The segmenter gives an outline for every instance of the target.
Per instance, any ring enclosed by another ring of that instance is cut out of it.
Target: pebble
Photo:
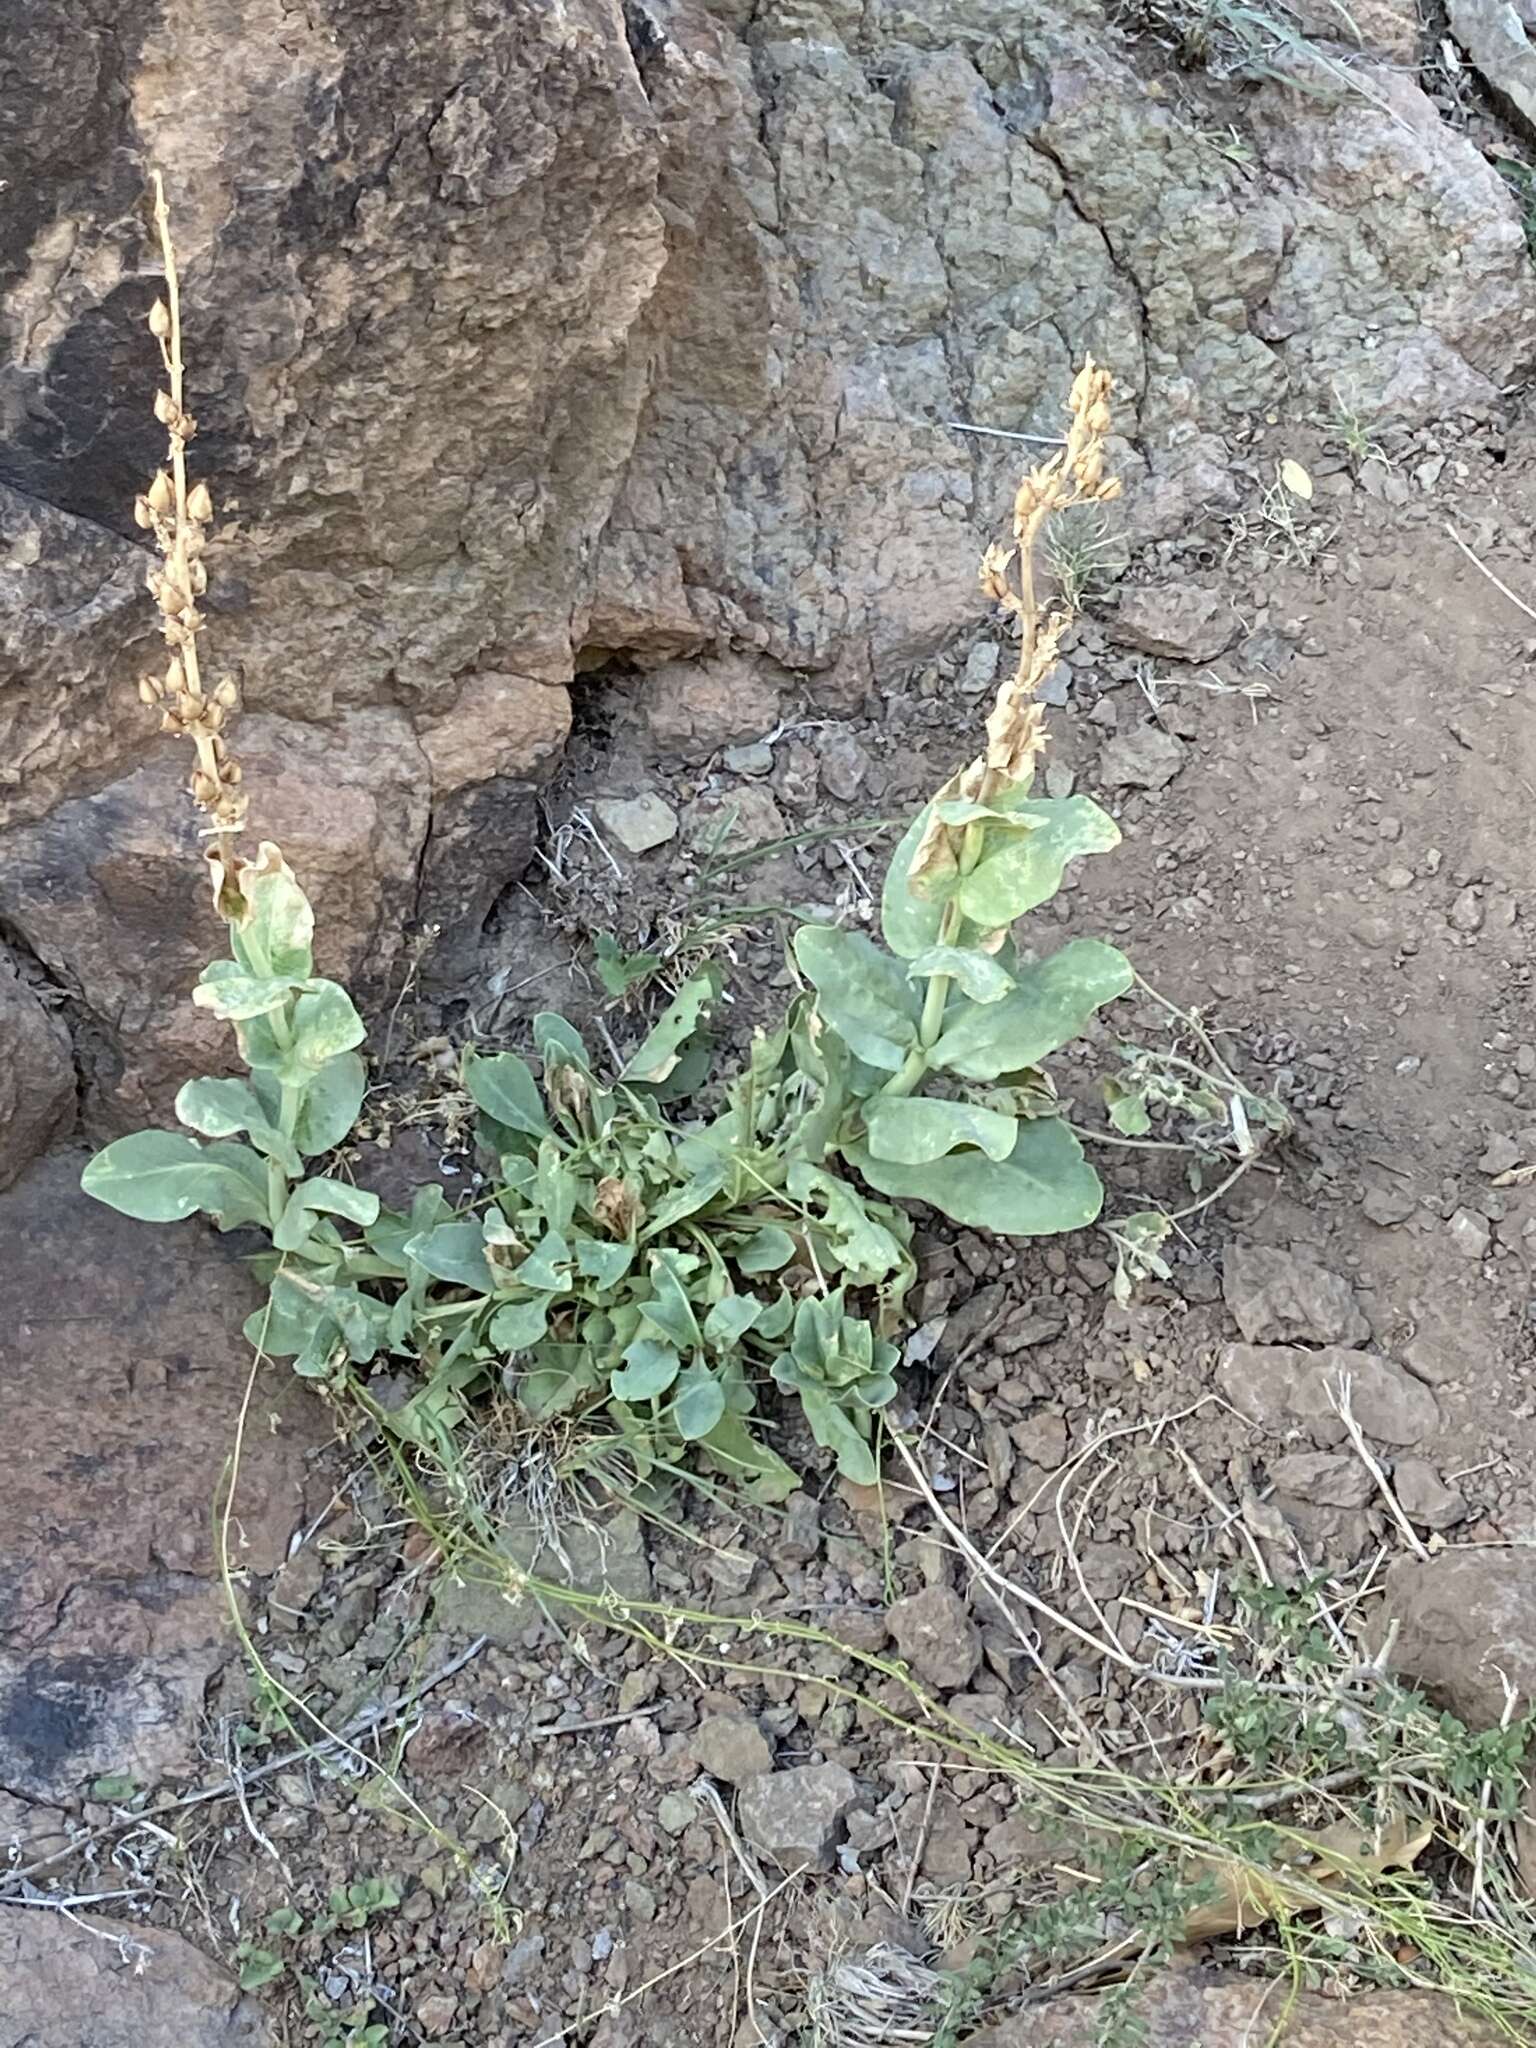
[[[964,1690],[980,1664],[982,1653],[981,1637],[959,1596],[947,1586],[931,1585],[892,1604],[887,1613],[887,1623],[900,1651],[922,1682],[946,1691]]]
[[[1480,893],[1474,887],[1468,886],[1460,891],[1454,900],[1450,914],[1450,922],[1455,930],[1471,935],[1481,930],[1484,920],[1484,907]]]
[[[773,1761],[771,1748],[755,1723],[744,1715],[712,1715],[703,1720],[692,1738],[691,1751],[699,1765],[712,1776],[728,1783],[738,1784],[771,1770]]]
[[[1466,1207],[1458,1207],[1449,1220],[1447,1228],[1452,1244],[1461,1255],[1470,1261],[1480,1261],[1489,1254],[1491,1235],[1487,1220]]]
[[[1417,1207],[1414,1197],[1405,1189],[1398,1185],[1375,1184],[1367,1187],[1362,1200],[1362,1210],[1369,1221],[1383,1228],[1393,1227],[1407,1221]]]
[[[1489,1175],[1496,1175],[1510,1170],[1520,1162],[1522,1154],[1520,1145],[1511,1137],[1503,1133],[1494,1133],[1489,1136],[1487,1145],[1477,1162],[1478,1170]]]
[[[1393,1471],[1393,1485],[1399,1503],[1411,1521],[1432,1530],[1443,1530],[1466,1518],[1467,1506],[1464,1497],[1447,1484],[1425,1459],[1410,1456],[1396,1459]]]
[[[726,748],[724,755],[725,768],[731,773],[756,777],[771,774],[774,764],[773,748],[765,741],[760,740]]]
[[[835,800],[846,802],[853,800],[866,780],[869,768],[869,758],[863,746],[851,733],[839,732],[828,737],[821,748],[819,775],[821,786]]]
[[[595,806],[599,822],[607,833],[628,853],[639,855],[673,839],[678,831],[678,815],[663,798],[654,792],[645,792],[632,798],[601,799]]]

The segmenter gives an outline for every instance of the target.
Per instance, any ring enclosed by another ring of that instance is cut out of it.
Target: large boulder
[[[236,1649],[213,1554],[212,1509],[235,1438],[252,1358],[239,1327],[260,1296],[234,1256],[198,1222],[158,1229],[117,1216],[79,1192],[80,1157],[60,1151],[0,1197],[0,1380],[6,1389],[6,1426],[0,1433],[0,1499],[6,1504],[0,1567],[0,1790],[29,1801],[60,1802],[80,1795],[100,1773],[126,1773],[145,1784],[201,1765],[205,1686]],[[304,1517],[309,1459],[328,1433],[323,1410],[282,1365],[264,1364],[243,1446],[230,1523],[231,1568],[259,1573],[276,1571]]]
[[[255,2000],[242,1994],[234,1978],[175,1932],[109,1921],[97,1915],[67,1915],[0,1906],[0,2048],[266,2048],[272,2033]]]
[[[1410,76],[1361,64],[1310,97],[1261,83],[1245,99],[1259,153],[1239,178],[1176,99],[1152,94],[1118,31],[1091,0],[506,0],[502,5],[214,0],[152,10],[127,0],[0,0],[7,108],[0,259],[0,909],[69,998],[91,1120],[121,1124],[157,1104],[194,1050],[178,1000],[211,932],[190,915],[169,812],[184,765],[150,734],[131,687],[153,641],[131,499],[160,452],[144,314],[159,287],[142,201],[150,164],[168,173],[184,273],[196,463],[216,499],[208,651],[244,688],[253,824],[290,835],[339,956],[389,975],[405,917],[443,929],[439,973],[463,976],[487,910],[531,848],[536,787],[559,752],[572,676],[705,667],[670,727],[693,749],[726,727],[710,697],[733,663],[771,691],[782,675],[836,705],[933,650],[976,614],[975,556],[1005,513],[1021,449],[960,428],[1049,436],[1085,349],[1116,368],[1130,531],[1171,531],[1229,491],[1222,437],[1254,413],[1315,411],[1337,387],[1362,416],[1490,402],[1530,361],[1536,301],[1514,200],[1469,138],[1443,125]],[[1400,51],[1402,12],[1384,0],[1362,19],[1372,47]]]

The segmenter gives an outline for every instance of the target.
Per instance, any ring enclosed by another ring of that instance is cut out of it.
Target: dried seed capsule
[[[189,576],[192,592],[196,595],[203,594],[207,588],[207,571],[201,561],[193,561],[189,566]]]
[[[169,336],[171,329],[170,310],[164,301],[158,299],[149,311],[148,324],[151,332],[156,338],[163,339]]]
[[[206,805],[218,794],[218,783],[200,768],[193,772],[190,782],[190,789],[195,801]]]
[[[187,500],[187,510],[190,518],[204,524],[211,520],[213,515],[213,506],[206,484],[199,482],[192,489]]]
[[[147,492],[148,503],[154,512],[163,515],[173,508],[174,501],[174,488],[171,480],[164,470],[157,470]]]
[[[214,692],[215,699],[221,706],[232,710],[238,706],[239,694],[237,686],[232,679],[224,678],[219,682]]]
[[[148,676],[140,676],[137,687],[139,699],[144,705],[152,707],[159,702],[160,696],[159,686],[157,680]]]
[[[165,686],[168,691],[179,694],[185,687],[185,672],[183,664],[179,656],[173,655],[167,667]]]
[[[238,762],[232,760],[226,763],[222,771],[222,778],[225,783],[231,786],[238,785],[242,779],[242,771]]]
[[[157,391],[154,402],[155,416],[160,423],[169,427],[176,423],[181,417],[180,410],[170,393],[163,391]]]
[[[174,616],[184,609],[188,601],[186,595],[174,585],[168,577],[160,577],[159,587],[155,594],[160,608],[167,615]]]
[[[154,525],[154,514],[147,496],[139,495],[134,500],[134,514],[135,522],[140,528],[147,529]]]

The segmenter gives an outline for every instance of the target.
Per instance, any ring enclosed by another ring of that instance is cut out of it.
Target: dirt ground
[[[1341,1501],[1276,1487],[1276,1459],[1310,1448],[1305,1431],[1252,1428],[1217,1369],[1235,1330],[1222,1279],[1229,1246],[1293,1249],[1350,1282],[1371,1342],[1439,1403],[1417,1481],[1434,1541],[1529,1541],[1536,1532],[1529,1255],[1536,1161],[1536,1022],[1530,995],[1536,730],[1523,704],[1532,678],[1536,430],[1519,407],[1508,422],[1462,421],[1349,458],[1323,425],[1284,424],[1238,456],[1250,481],[1245,509],[1141,558],[1075,636],[1053,714],[1052,787],[1089,789],[1119,816],[1125,845],[1073,878],[1061,922],[1129,945],[1145,978],[1205,1019],[1243,1075],[1292,1108],[1296,1139],[1186,1227],[1170,1280],[1116,1305],[1102,1237],[1020,1248],[940,1231],[921,1236],[920,1318],[933,1350],[912,1376],[925,1471],[949,1518],[1009,1576],[1145,1655],[1165,1617],[1210,1603],[1259,1556],[1282,1582],[1317,1567],[1350,1584],[1402,1540],[1369,1488]],[[187,1828],[183,1855],[136,1828],[96,1863],[102,1891],[155,1871],[146,1917],[249,1969],[252,1946],[290,1965],[258,1992],[284,2040],[687,2046],[790,2041],[805,2027],[807,1972],[843,1945],[894,1939],[961,1965],[1054,1855],[1006,1782],[943,1764],[914,1728],[902,1690],[827,1647],[760,1639],[743,1616],[824,1628],[853,1649],[889,1654],[895,1604],[919,1595],[931,1614],[895,1644],[963,1722],[1007,1728],[1046,1762],[1132,1758],[1189,1736],[1193,1703],[1138,1695],[1079,1640],[1047,1627],[1031,1661],[928,1506],[894,1487],[885,1510],[822,1477],[782,1518],[719,1518],[693,1504],[676,1532],[595,1518],[623,1589],[714,1614],[710,1662],[460,1586],[389,1508],[356,1451],[337,1445],[334,1498],[280,1574],[241,1593],[266,1668],[332,1729],[429,1681],[420,1701],[357,1731],[337,1763],[299,1757]],[[643,677],[595,679],[550,815],[543,862],[505,905],[481,982],[447,1005],[408,994],[391,1027],[398,1071],[430,1078],[464,1035],[514,1044],[531,1008],[599,1009],[580,932],[665,945],[681,876],[698,920],[724,930],[743,1017],[784,983],[780,931],[764,904],[865,916],[892,837],[858,822],[903,817],[969,746],[998,632],[978,615],[977,636],[858,718],[786,704],[763,749],[680,760],[649,736]],[[829,1866],[787,1880],[741,1839],[730,1793],[768,1760],[849,1771],[860,1790]],[[1122,644],[1138,585],[1217,592],[1229,644],[1202,662],[1149,655]],[[600,801],[649,791],[679,814],[677,837],[634,860],[603,837]],[[362,1170],[469,1169],[437,1108]],[[294,1748],[244,1669],[231,1668],[211,1710],[264,1733],[263,1758]],[[710,877],[711,836],[735,809],[733,847],[808,832],[816,838]],[[312,1929],[332,1889],[382,1880],[359,1925]],[[1169,1186],[1130,1155],[1109,1172],[1113,1208]],[[1312,503],[1270,488],[1287,458],[1313,479]],[[609,1008],[603,1023],[621,1041],[640,1020]],[[307,1927],[266,1931],[289,1908]]]

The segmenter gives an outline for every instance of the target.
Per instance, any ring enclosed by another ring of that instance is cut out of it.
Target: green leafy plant
[[[1077,1229],[1099,1216],[1103,1190],[1044,1065],[1133,983],[1131,965],[1114,946],[1081,937],[1037,958],[1013,928],[1055,895],[1071,860],[1115,846],[1118,828],[1088,797],[1036,797],[1031,786],[1046,734],[1036,689],[1055,662],[1071,607],[1041,613],[1034,586],[1036,552],[1051,518],[1119,494],[1103,467],[1111,379],[1090,362],[1073,383],[1065,442],[1019,486],[1011,547],[988,549],[982,588],[1015,622],[1020,654],[987,719],[985,749],[912,819],[884,878],[879,941],[861,931],[805,924],[791,947],[802,988],[775,1029],[759,1030],[733,1079],[714,1088],[707,1028],[722,978],[713,962],[689,974],[618,1074],[600,1075],[579,1032],[555,1013],[533,1020],[533,1065],[512,1051],[465,1054],[463,1074],[490,1173],[483,1192],[457,1209],[434,1183],[398,1212],[339,1174],[311,1169],[349,1135],[366,1091],[362,1021],[344,987],[314,973],[312,907],[275,845],[246,861],[230,843],[245,795],[201,769],[193,797],[214,811],[213,880],[230,952],[203,970],[192,1000],[232,1026],[245,1076],[189,1080],[175,1100],[182,1131],[146,1130],[111,1143],[84,1171],[86,1191],[130,1216],[161,1223],[205,1212],[223,1230],[255,1228],[272,1246],[255,1261],[270,1292],[246,1327],[253,1344],[339,1394],[354,1393],[399,1442],[449,1453],[477,1395],[499,1388],[536,1424],[562,1417],[600,1421],[642,1488],[688,1473],[781,1499],[796,1476],[766,1437],[762,1395],[771,1385],[795,1397],[813,1434],[851,1480],[873,1481],[875,1417],[895,1398],[902,1299],[914,1276],[906,1202],[924,1202],[961,1224],[1028,1237]],[[197,632],[205,493],[185,489],[186,419],[171,394],[173,476],[144,501],[187,605],[166,613],[180,640]],[[366,1398],[366,1371],[385,1356],[418,1367],[417,1391],[387,1412]],[[611,940],[599,946],[598,972],[616,996],[652,976],[653,956],[624,954]],[[173,288],[155,330],[179,379],[179,309]],[[1134,1217],[1122,1229],[1139,1271],[1156,1258],[1152,1226]],[[1151,1085],[1133,1073],[1112,1113],[1134,1122]],[[229,766],[221,731],[197,728],[198,759]],[[217,702],[176,716],[222,728]]]

